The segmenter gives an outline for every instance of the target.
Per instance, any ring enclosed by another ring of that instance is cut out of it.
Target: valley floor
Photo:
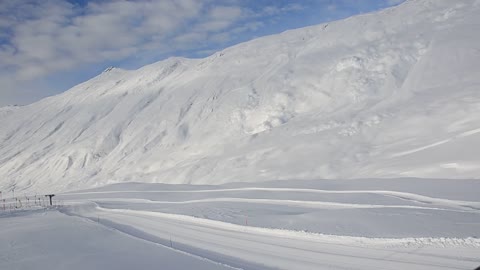
[[[372,180],[350,180],[286,181],[249,184],[232,184],[220,186],[198,186],[128,183],[90,190],[61,194],[55,197],[57,204],[64,205],[56,208],[0,213],[0,269],[229,269],[473,269],[480,265],[480,203],[480,181],[472,180],[394,179]]]

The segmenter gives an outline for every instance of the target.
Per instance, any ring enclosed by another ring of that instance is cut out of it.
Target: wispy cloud
[[[387,3],[387,5],[393,5],[391,6],[396,5],[397,5],[402,3],[406,0],[388,0]]]

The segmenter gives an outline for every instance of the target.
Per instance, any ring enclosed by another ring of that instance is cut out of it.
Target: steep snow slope
[[[133,71],[109,69],[98,76],[63,93],[0,115],[0,189],[65,190],[124,181],[209,184],[237,181],[292,179],[383,177],[404,176],[450,178],[477,178],[480,173],[480,157],[476,150],[480,144],[480,16],[480,1],[410,0],[397,7],[336,22],[286,32],[278,35],[261,38],[226,49],[204,59],[171,58]]]
[[[11,113],[19,107],[17,106],[13,105],[15,106],[10,106],[0,107],[0,119],[6,116]]]

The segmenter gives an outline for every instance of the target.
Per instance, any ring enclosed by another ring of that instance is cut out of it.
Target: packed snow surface
[[[55,211],[46,211],[42,210],[19,213],[6,217],[0,215],[0,269],[16,270],[21,269],[50,269],[54,270],[69,269],[73,270],[96,269],[182,269],[223,270],[232,268],[195,256],[173,250],[169,247],[161,246],[155,243],[136,239],[105,226],[101,226],[85,219],[70,217]]]
[[[94,187],[112,183],[135,181],[146,182],[208,184],[294,179],[326,179],[412,177],[435,178],[478,178],[480,174],[480,34],[480,2],[473,0],[410,0],[396,7],[335,22],[285,32],[281,34],[257,39],[224,50],[204,59],[171,58],[133,71],[111,68],[96,77],[65,92],[30,105],[0,109],[0,190],[61,191]]]
[[[468,180],[414,179],[285,181],[204,186],[133,183],[117,184],[101,188],[58,194],[54,199],[55,208],[44,210],[0,211],[0,269],[66,269],[310,269],[347,269],[424,270],[459,269],[472,270],[480,265],[480,199],[478,193],[480,181]]]

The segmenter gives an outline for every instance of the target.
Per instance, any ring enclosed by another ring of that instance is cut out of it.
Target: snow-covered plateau
[[[0,190],[4,199],[0,209],[0,269],[375,269],[474,269],[480,262],[480,0],[408,0],[401,5],[376,12],[260,38],[228,48],[204,59],[172,58],[134,70],[113,68],[59,95],[50,97],[29,105],[0,108]],[[56,193],[51,207],[40,194]]]

